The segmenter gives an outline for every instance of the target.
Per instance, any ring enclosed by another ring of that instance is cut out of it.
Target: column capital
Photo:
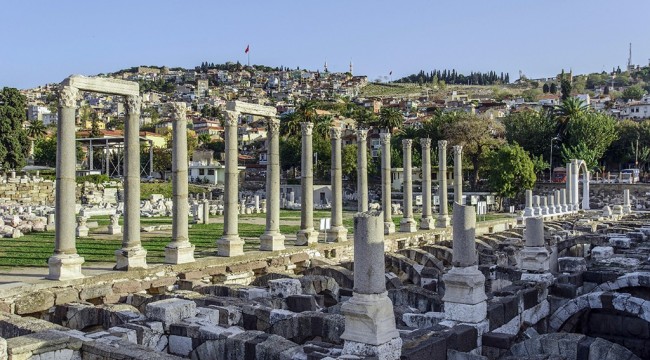
[[[367,140],[368,130],[366,129],[358,129],[357,132],[357,141],[365,141]]]
[[[274,134],[280,133],[279,132],[280,124],[280,120],[277,118],[273,117],[269,117],[267,121],[267,124],[269,133]]]
[[[330,130],[330,135],[331,139],[336,140],[342,139],[341,138],[342,132],[340,127],[331,127]]]
[[[127,113],[131,115],[140,114],[141,106],[141,97],[139,96],[126,96],[126,105]]]
[[[59,106],[65,108],[77,108],[77,98],[79,93],[78,89],[70,86],[62,86],[59,92]]]
[[[438,143],[438,148],[441,149],[445,149],[447,148],[447,144],[448,144],[447,140],[439,140]]]
[[[421,138],[420,141],[421,147],[424,149],[430,149],[431,147],[432,142],[430,138]]]
[[[390,133],[380,133],[380,143],[383,145],[389,144],[390,143],[391,135]]]
[[[456,145],[454,146],[453,146],[452,150],[455,156],[456,155],[461,155],[462,153],[463,146],[461,145]]]
[[[186,103],[182,102],[172,102],[170,104],[172,115],[174,119],[185,118],[186,116],[187,108]]]
[[[408,149],[412,148],[413,140],[411,139],[404,139],[403,138],[402,143],[404,149]]]
[[[238,124],[239,113],[234,111],[230,111],[226,110],[225,112],[224,110],[224,125],[227,126],[237,126]]]
[[[302,136],[311,136],[313,133],[313,127],[314,127],[313,123],[309,122],[300,122],[301,126]]]

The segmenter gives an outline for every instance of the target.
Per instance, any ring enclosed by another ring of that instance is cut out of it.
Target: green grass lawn
[[[162,183],[141,183],[141,187],[140,192],[142,200],[149,199],[151,194],[162,194],[166,198],[172,198],[172,186],[171,182],[164,182]],[[206,191],[203,187],[191,184],[189,184],[188,189],[190,194],[197,194],[202,193]]]

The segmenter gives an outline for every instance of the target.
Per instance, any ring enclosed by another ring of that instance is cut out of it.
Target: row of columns
[[[525,202],[524,217],[529,217],[551,215],[559,215],[571,212],[569,205],[567,202],[567,194],[566,189],[562,189],[558,190],[554,190],[553,193],[546,196],[533,195],[532,190],[525,190]]]

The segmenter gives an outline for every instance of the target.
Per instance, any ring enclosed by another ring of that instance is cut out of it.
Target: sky
[[[632,62],[647,66],[650,56],[650,28],[646,17],[650,12],[650,1],[646,0],[400,0],[274,0],[221,1],[217,0],[122,0],[98,1],[68,0],[5,0],[0,5],[0,87],[28,88],[61,81],[70,74],[94,75],[142,65],[193,67],[204,61],[222,63],[229,61],[246,63],[245,47],[250,45],[250,64],[321,69],[326,60],[330,71],[347,71],[349,62],[353,62],[355,75],[369,75],[370,81],[393,72],[393,80],[422,70],[454,68],[459,72],[482,71],[509,72],[511,81],[517,79],[520,69],[528,78],[553,77],[563,69],[573,69],[574,74],[607,71],[627,63],[629,42],[633,46]]]

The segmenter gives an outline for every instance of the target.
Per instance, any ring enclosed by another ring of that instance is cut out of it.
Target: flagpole
[[[247,51],[247,62],[249,68],[250,66],[250,49],[248,53]]]

